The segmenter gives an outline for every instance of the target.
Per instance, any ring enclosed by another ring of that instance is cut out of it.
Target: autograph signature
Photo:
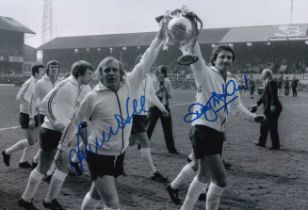
[[[247,90],[248,88],[248,80],[245,74],[244,77],[245,85],[241,87],[237,87],[235,81],[233,80],[229,80],[226,84],[222,84],[222,93],[218,93],[212,92],[210,97],[205,105],[200,103],[195,103],[191,104],[188,108],[188,112],[184,117],[184,122],[189,123],[190,123],[198,119],[203,116],[204,116],[206,120],[211,122],[216,121],[218,117],[217,113],[223,110],[228,114],[228,105],[238,98],[238,96],[234,96],[234,94],[238,91],[243,90]],[[233,97],[230,99],[228,98]]]
[[[116,121],[117,125],[115,128],[111,126],[109,127],[108,132],[102,131],[102,138],[95,137],[95,148],[92,147],[91,144],[86,144],[85,148],[80,148],[80,134],[84,132],[85,139],[87,139],[87,128],[84,129],[86,130],[82,130],[84,127],[84,122],[80,122],[78,126],[76,141],[77,148],[71,149],[70,148],[69,155],[69,159],[70,161],[74,154],[75,155],[77,156],[79,166],[82,172],[84,169],[83,164],[83,160],[87,159],[86,158],[86,151],[92,152],[93,153],[97,153],[98,149],[103,147],[104,143],[109,142],[112,136],[113,136],[117,135],[120,129],[124,129],[128,124],[132,123],[133,115],[138,115],[142,113],[146,113],[150,111],[145,109],[145,97],[141,96],[139,102],[137,99],[133,99],[132,102],[132,113],[129,112],[130,97],[127,97],[126,102],[126,109],[125,107],[126,114],[126,118],[118,114],[114,114],[114,120]],[[75,171],[72,165],[70,163],[70,167],[73,172],[75,172]],[[138,108],[138,104],[139,106],[141,108]]]

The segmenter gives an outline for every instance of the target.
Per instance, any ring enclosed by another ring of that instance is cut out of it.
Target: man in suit
[[[272,75],[272,71],[269,69],[264,69],[262,73],[262,78],[265,82],[265,88],[262,97],[258,100],[257,104],[252,105],[251,109],[252,113],[256,111],[259,105],[263,104],[264,108],[264,113],[267,119],[266,122],[261,124],[259,141],[256,145],[261,147],[265,147],[267,138],[268,131],[269,129],[271,135],[272,145],[271,150],[280,150],[280,143],[278,131],[278,121],[280,114],[282,110],[282,106],[278,98],[278,88],[277,83],[273,80]]]

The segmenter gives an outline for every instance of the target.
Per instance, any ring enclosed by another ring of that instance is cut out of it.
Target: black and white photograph
[[[0,0],[0,210],[303,210],[308,209],[308,104],[308,0]]]

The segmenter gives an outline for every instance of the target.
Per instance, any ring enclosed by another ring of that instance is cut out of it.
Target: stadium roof
[[[98,35],[86,36],[64,37],[60,37],[52,40],[39,47],[38,49],[60,49],[83,48],[87,48],[108,47],[131,46],[146,46],[150,44],[154,37],[156,33],[154,32],[147,32],[143,33],[138,33],[120,34]]]
[[[298,40],[308,40],[308,24],[294,24],[290,25],[281,25],[259,26],[240,27],[228,28],[202,29],[202,30],[199,36],[199,43],[203,44],[230,43],[264,42],[271,41]],[[64,49],[87,48],[113,47],[146,46],[150,44],[156,33],[157,32],[144,32],[142,33],[114,34],[104,35],[81,36],[69,37],[60,37],[52,40],[39,47],[38,50],[53,49]]]
[[[23,25],[15,20],[13,18],[0,16],[0,30],[10,31],[23,32],[23,33],[36,34],[28,28]]]

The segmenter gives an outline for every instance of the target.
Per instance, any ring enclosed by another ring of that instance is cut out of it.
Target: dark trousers
[[[172,122],[171,113],[168,105],[165,105],[165,107],[169,113],[169,115],[165,117],[163,116],[161,111],[156,107],[151,107],[149,111],[148,120],[148,124],[147,131],[148,137],[150,140],[154,130],[154,129],[159,118],[160,118],[162,125],[165,141],[167,148],[170,153],[175,153],[177,152],[175,148],[173,135],[172,126]]]
[[[267,114],[266,115],[267,120],[265,123],[261,124],[260,131],[259,144],[265,146],[266,144],[267,137],[268,133],[269,130],[270,132],[272,143],[272,147],[275,148],[280,148],[280,143],[278,131],[278,120],[281,112],[273,112],[275,113]]]
[[[292,88],[293,96],[293,97],[297,97],[297,89],[296,88]]]
[[[250,95],[253,96],[254,94],[255,88],[250,88]]]

